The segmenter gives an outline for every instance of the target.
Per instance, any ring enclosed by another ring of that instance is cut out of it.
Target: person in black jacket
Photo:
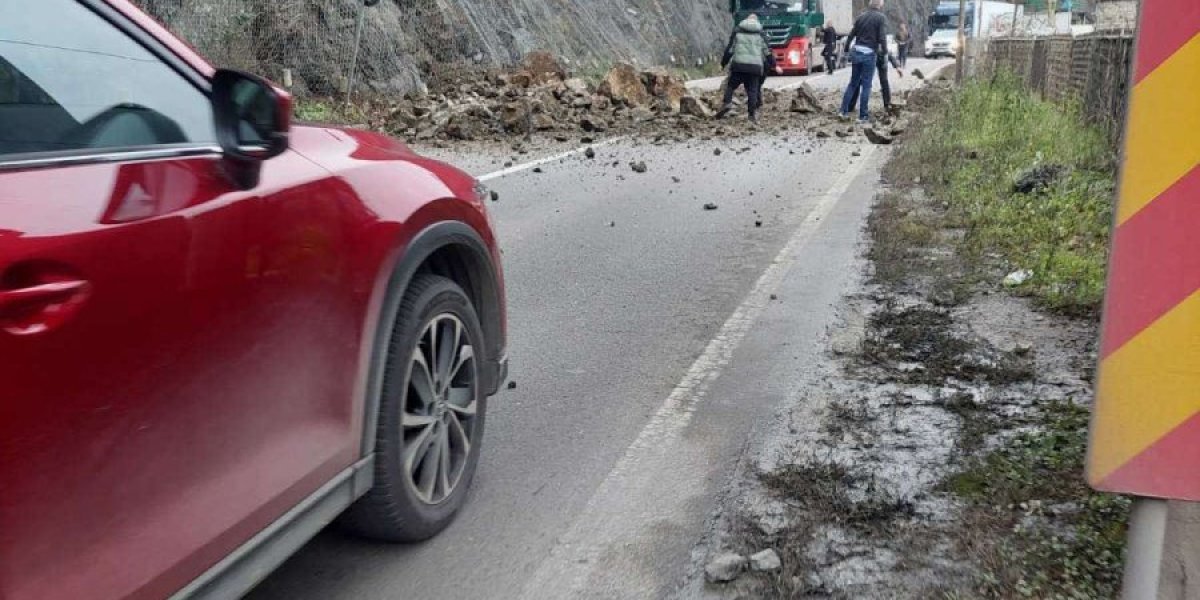
[[[851,109],[851,101],[857,91],[863,101],[859,103],[859,123],[868,123],[870,117],[868,108],[871,88],[878,57],[887,55],[886,26],[886,18],[881,11],[884,0],[869,0],[868,10],[857,18],[850,34],[847,38],[845,50],[848,54],[852,69],[850,82],[844,93],[840,112],[843,117],[849,117]]]
[[[896,69],[898,76],[902,78],[904,74],[898,59],[889,53],[878,56],[876,63],[881,93],[885,110],[890,111],[892,106],[891,99],[890,87],[887,68],[889,64]],[[855,89],[850,102],[849,114],[853,112],[859,98],[859,90]]]
[[[825,72],[831,74],[836,71],[837,63],[837,34],[836,30],[831,22],[827,22],[825,26],[821,31],[823,47],[822,54],[825,64]]]

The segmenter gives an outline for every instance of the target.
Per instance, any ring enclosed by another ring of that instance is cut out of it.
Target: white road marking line
[[[478,181],[483,182],[513,174],[552,162],[558,161],[571,156],[585,152],[587,148],[597,148],[613,144],[631,137],[628,135],[623,135],[603,140],[568,151],[557,154],[544,158],[524,163],[483,175],[477,178]]]
[[[684,432],[710,388],[732,358],[733,353],[770,302],[770,296],[778,288],[805,246],[809,243],[855,179],[863,172],[876,148],[869,145],[862,150],[864,156],[840,176],[810,212],[740,304],[688,370],[602,482],[585,507],[524,586],[520,598],[568,599],[587,590],[589,578],[608,552],[631,545],[630,531],[647,531],[650,526],[682,513],[686,504],[703,491],[704,460],[698,466],[680,444]],[[610,590],[609,598],[623,597]],[[625,582],[634,586],[632,574]]]

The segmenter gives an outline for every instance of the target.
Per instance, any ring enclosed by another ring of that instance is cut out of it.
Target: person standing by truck
[[[831,74],[835,72],[837,67],[837,33],[832,21],[828,21],[821,31],[823,47],[822,54],[825,64],[825,69],[826,73]]]
[[[887,69],[889,64],[896,69],[897,75],[903,79],[904,74],[899,60],[888,52],[877,57],[876,64],[883,103],[885,110],[890,112],[892,108],[890,88]],[[855,89],[851,98],[849,112],[853,112],[859,98],[859,91]]]
[[[732,109],[733,96],[738,87],[745,87],[748,98],[747,105],[750,121],[757,121],[757,111],[761,105],[761,95],[762,83],[768,68],[780,73],[772,52],[762,35],[763,29],[756,14],[751,14],[740,23],[730,39],[722,59],[722,67],[729,67],[730,73],[726,82],[722,108],[717,112],[717,118],[724,118]]]
[[[911,48],[912,42],[912,36],[906,23],[900,23],[895,39],[897,46],[898,57],[897,58],[901,69],[906,67],[907,58]]]
[[[869,105],[871,87],[878,57],[887,53],[886,27],[886,18],[881,11],[883,7],[883,0],[869,0],[868,10],[856,19],[850,34],[847,38],[845,50],[848,54],[852,68],[851,80],[844,93],[840,113],[844,119],[850,116],[851,102],[856,90],[862,100],[859,104],[859,123],[869,123]]]

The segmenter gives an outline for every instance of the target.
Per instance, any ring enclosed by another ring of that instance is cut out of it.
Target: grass
[[[334,124],[366,124],[370,118],[371,109],[369,104],[364,102],[354,102],[348,103],[339,99],[314,97],[303,97],[295,99],[294,112],[295,118],[300,121]]]
[[[841,465],[830,463],[796,464],[763,476],[763,483],[794,507],[805,511],[810,518],[817,518],[820,522],[867,530],[883,526],[896,517],[911,515],[913,506],[910,500],[892,496],[874,489],[873,482]],[[855,489],[866,486],[865,493],[856,494]]]
[[[1088,409],[1066,402],[1043,404],[1035,417],[1036,427],[1013,437],[1003,445],[968,462],[965,469],[945,481],[944,489],[968,502],[968,517],[974,522],[973,533],[963,544],[966,551],[983,569],[975,588],[980,598],[1098,599],[1115,597],[1119,588],[1123,549],[1130,502],[1127,498],[1092,491],[1082,479],[1088,424]],[[1050,510],[1054,516],[1038,520]]]
[[[1035,275],[1018,290],[1032,296],[1044,306],[1068,314],[1093,315],[1101,303],[1113,199],[1116,151],[1101,128],[1087,124],[1074,106],[1050,103],[1025,90],[1017,79],[1005,73],[991,78],[969,82],[929,112],[925,126],[901,149],[888,173],[896,181],[918,181],[948,206],[948,220],[966,229],[962,248],[975,258],[999,258],[1007,270],[1028,269]],[[1039,165],[1062,165],[1065,174],[1040,191],[1026,194],[1013,192],[1013,183],[1024,171]]]

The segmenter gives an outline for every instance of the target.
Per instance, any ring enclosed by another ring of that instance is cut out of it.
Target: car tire
[[[353,533],[389,542],[419,542],[433,537],[448,526],[465,501],[477,464],[484,431],[487,398],[483,383],[483,336],[477,312],[463,289],[450,279],[426,274],[416,276],[402,299],[390,337],[380,399],[375,454],[373,487],[342,515],[341,523]],[[447,352],[446,339],[452,340]]]

